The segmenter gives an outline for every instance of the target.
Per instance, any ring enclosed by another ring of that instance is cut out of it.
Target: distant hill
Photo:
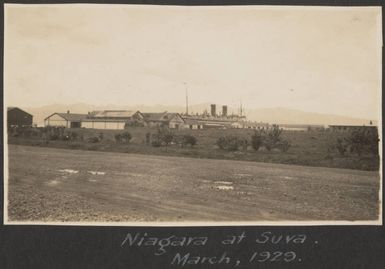
[[[281,124],[315,124],[320,125],[337,124],[368,125],[371,119],[361,119],[338,115],[316,113],[280,107],[275,108],[267,108],[247,109],[243,110],[248,120],[262,122]],[[181,106],[156,105],[150,106],[145,105],[127,106],[107,105],[99,106],[81,103],[66,105],[56,104],[39,107],[19,107],[34,115],[34,124],[43,125],[46,117],[56,112],[67,112],[68,110],[73,113],[85,113],[95,110],[113,110],[117,109],[136,110],[143,112],[161,112],[165,111],[182,113],[185,112],[185,107]],[[205,110],[210,111],[210,106],[209,102],[204,104],[193,105],[189,106],[189,113],[200,113]],[[233,110],[235,113],[238,109],[229,107],[228,110],[230,114]],[[220,105],[217,105],[217,113],[221,113],[222,109]],[[377,120],[373,120],[373,124],[377,124]]]
[[[253,119],[259,121],[272,123],[283,124],[305,124],[328,125],[332,124],[341,125],[370,125],[370,119],[362,119],[339,115],[327,114],[315,113],[311,112],[307,112],[299,110],[286,108],[258,108],[260,109],[246,110],[245,113],[248,119]],[[373,124],[377,124],[377,120],[373,119]]]

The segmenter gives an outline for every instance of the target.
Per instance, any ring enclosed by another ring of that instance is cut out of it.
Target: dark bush
[[[153,147],[155,142],[156,147],[157,146],[159,145],[157,144],[164,145],[166,146],[166,149],[170,143],[174,140],[175,136],[173,132],[167,127],[159,127],[158,129],[158,133],[153,136],[154,137],[154,141],[152,143]]]
[[[48,126],[41,129],[41,133],[50,140],[62,140],[64,135],[64,132],[65,128],[63,127],[52,126]]]
[[[242,144],[244,143],[244,139],[240,138],[236,136],[222,136],[224,137],[219,137],[216,143],[217,146],[221,149],[227,150],[230,151],[237,151]]]
[[[259,129],[260,130],[255,130],[254,134],[251,137],[251,145],[254,150],[258,151],[261,146],[263,145],[264,139],[264,134],[263,130]]]
[[[146,133],[145,137],[146,145],[149,145],[151,140],[151,133],[147,132],[149,133]]]
[[[192,148],[197,142],[197,138],[191,135],[184,135],[182,138],[182,143],[181,141],[182,147],[183,147],[187,145],[190,145]]]
[[[278,142],[282,141],[281,140],[280,136],[282,132],[282,128],[281,130],[278,125],[272,125],[272,128],[268,129],[265,133],[264,144],[265,148],[269,151],[277,146]]]
[[[350,148],[350,152],[353,153],[357,153],[360,157],[363,152],[369,152],[376,155],[378,154],[378,143],[379,141],[377,128],[367,128],[363,127],[352,131],[349,136],[346,140],[348,143]]]
[[[251,137],[251,144],[254,150],[258,151],[263,145],[268,151],[270,151],[274,148],[278,148],[279,150],[283,152],[287,152],[291,146],[291,143],[287,140],[286,140],[281,137],[282,132],[282,128],[281,130],[278,125],[272,125],[272,127],[267,129],[261,129],[255,130],[253,135]]]
[[[240,148],[241,146],[243,151],[247,151],[248,145],[249,145],[249,141],[245,138],[241,138],[243,139],[240,139]]]
[[[23,136],[28,138],[32,136],[32,132],[33,133],[31,128],[22,128],[22,134]]]
[[[277,148],[281,150],[283,152],[287,152],[291,146],[291,143],[289,141],[285,140],[282,140],[277,143]]]
[[[70,132],[69,135],[71,139],[72,140],[76,140],[78,137],[78,133],[74,132]]]
[[[101,140],[99,136],[95,136],[93,137],[89,137],[87,140],[87,142],[92,143],[97,143],[101,141]]]
[[[152,146],[155,147],[160,147],[162,145],[160,141],[158,140],[153,140],[151,143]]]
[[[156,134],[152,134],[151,137],[151,145],[155,147],[159,147],[162,146],[162,142],[159,134],[157,132]]]
[[[216,145],[221,149],[225,149],[227,142],[226,137],[219,137],[216,142]]]
[[[59,139],[59,135],[54,133],[49,135],[49,140],[58,140]]]
[[[338,138],[336,142],[336,145],[335,146],[337,150],[341,156],[344,156],[348,148],[348,144],[347,146],[346,140],[344,140],[340,138]]]
[[[173,141],[174,137],[174,135],[172,134],[166,134],[162,136],[162,141],[165,143],[166,147]]]
[[[129,143],[132,138],[132,135],[128,132],[123,132],[125,133],[116,134],[115,137],[116,142],[121,143]]]

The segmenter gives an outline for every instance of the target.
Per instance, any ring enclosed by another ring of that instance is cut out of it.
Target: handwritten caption
[[[302,262],[304,258],[299,255],[297,250],[304,247],[305,243],[318,244],[318,241],[310,241],[306,234],[276,234],[270,231],[265,231],[256,235],[248,236],[244,231],[237,234],[226,235],[222,238],[210,238],[207,236],[180,236],[172,235],[165,237],[160,237],[154,236],[149,233],[127,233],[125,237],[121,243],[121,247],[138,248],[150,248],[155,256],[167,256],[170,264],[179,266],[209,264],[221,264],[236,267],[245,263],[271,263],[275,262],[288,263]],[[253,246],[247,251],[250,252],[246,256],[235,255],[231,255],[230,250],[241,246],[243,244],[247,244]],[[223,249],[222,252],[216,255],[206,255],[212,250],[216,252]],[[197,254],[195,254],[203,251],[204,255]]]

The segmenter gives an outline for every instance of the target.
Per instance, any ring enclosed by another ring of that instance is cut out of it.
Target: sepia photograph
[[[382,20],[381,7],[253,6],[172,6],[111,4],[4,4],[4,224],[168,226],[265,225],[382,225]]]

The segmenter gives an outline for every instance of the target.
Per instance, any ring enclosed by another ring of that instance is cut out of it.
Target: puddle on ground
[[[60,172],[73,174],[77,174],[79,171],[71,169],[59,169],[58,171]]]
[[[54,186],[60,183],[58,180],[50,180],[47,184],[51,186]]]
[[[216,189],[223,190],[232,190],[235,188],[232,186],[221,185],[219,186],[215,186]]]
[[[216,181],[213,183],[217,184],[232,185],[233,183],[234,182],[222,181]]]
[[[105,175],[105,172],[95,171],[86,171],[89,173],[93,175]]]
[[[294,179],[294,177],[286,176],[281,176],[281,178],[286,179]]]

